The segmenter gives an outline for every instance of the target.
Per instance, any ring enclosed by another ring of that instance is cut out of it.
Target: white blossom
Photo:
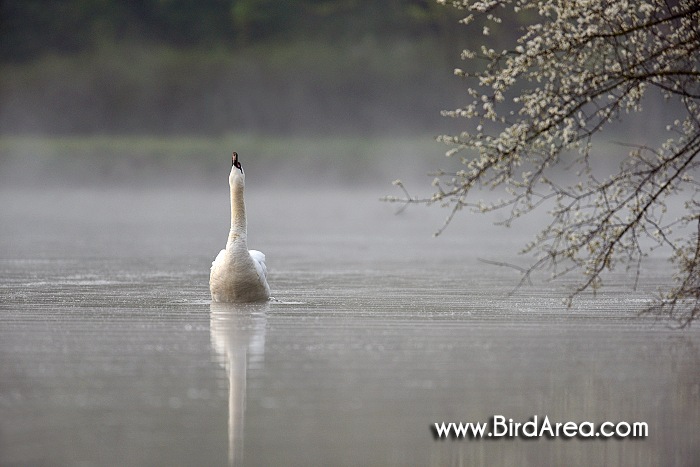
[[[700,5],[696,0],[576,1],[546,0],[454,0],[451,4],[468,12],[468,23],[480,24],[482,34],[474,36],[473,51],[463,50],[464,67],[454,71],[466,80],[470,101],[456,111],[443,112],[448,116],[465,119],[465,124],[476,130],[438,139],[453,146],[447,154],[462,153],[466,170],[440,176],[434,185],[440,189],[427,201],[406,197],[405,202],[440,202],[452,208],[452,215],[466,206],[472,189],[483,186],[504,187],[511,197],[492,204],[474,202],[475,211],[510,210],[509,222],[545,203],[551,203],[551,221],[522,251],[534,255],[534,263],[524,279],[535,269],[550,268],[554,277],[578,269],[584,278],[572,295],[602,286],[602,273],[624,263],[639,269],[646,255],[644,238],[652,240],[652,248],[667,247],[676,267],[676,282],[652,308],[686,324],[700,315],[700,187],[691,174],[700,168]],[[669,102],[669,108],[682,109],[683,114],[672,123],[658,122],[670,137],[657,147],[635,146],[617,172],[606,178],[596,176],[590,165],[597,148],[594,137],[612,121],[642,112],[642,104],[649,93],[661,93]],[[484,22],[500,23],[506,15],[522,15],[530,20],[507,51],[496,52],[493,47],[493,32]],[[685,212],[678,220],[665,218],[667,201],[682,191],[686,197]],[[574,167],[580,179],[560,178],[561,168]],[[565,161],[573,151],[579,159]]]

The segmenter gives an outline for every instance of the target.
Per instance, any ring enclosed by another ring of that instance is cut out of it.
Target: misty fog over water
[[[101,464],[316,465],[330,462],[341,465],[467,465],[485,460],[501,464],[602,463],[691,465],[698,454],[692,427],[700,414],[698,399],[698,332],[680,332],[636,315],[658,285],[668,280],[666,262],[653,262],[643,275],[647,286],[631,292],[632,277],[622,271],[609,278],[608,287],[596,296],[585,294],[569,309],[563,304],[570,282],[539,282],[510,295],[518,276],[513,271],[483,264],[478,259],[508,260],[532,228],[498,229],[465,215],[441,237],[431,238],[444,212],[413,208],[396,217],[393,207],[378,202],[375,189],[264,189],[248,176],[249,246],[266,252],[274,301],[263,305],[231,306],[210,304],[207,268],[227,237],[229,208],[225,183],[215,189],[6,189],[1,192],[0,259],[0,461],[4,463]],[[639,440],[555,439],[435,440],[434,422],[485,421],[498,414],[523,422],[535,415],[557,421],[641,421],[649,423],[649,437]]]

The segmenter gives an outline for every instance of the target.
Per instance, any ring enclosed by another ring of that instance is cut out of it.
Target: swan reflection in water
[[[219,361],[226,369],[229,387],[229,411],[228,415],[229,465],[243,465],[244,424],[245,420],[247,371],[262,368],[264,363],[265,333],[269,302],[258,304],[244,304],[210,303],[210,329],[212,346],[219,357]]]

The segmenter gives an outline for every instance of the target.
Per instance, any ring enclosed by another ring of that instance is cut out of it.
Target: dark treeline
[[[404,37],[444,37],[454,30],[458,16],[455,10],[439,5],[433,0],[397,0],[385,1],[363,0],[149,0],[0,0],[0,58],[5,61],[19,62],[32,59],[46,53],[68,54],[88,51],[109,44],[131,42],[186,47],[238,47],[263,41],[311,40],[331,41],[356,40],[370,34],[377,39]]]
[[[450,131],[439,111],[459,105],[463,85],[451,72],[460,65],[459,54],[469,36],[458,22],[462,12],[427,0],[0,0],[0,134],[28,133],[55,134],[140,134],[272,132],[298,133],[339,132],[347,133],[428,132]]]

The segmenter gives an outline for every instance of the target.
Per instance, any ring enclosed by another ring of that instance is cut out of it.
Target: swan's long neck
[[[245,247],[247,236],[247,227],[244,197],[244,184],[239,181],[235,181],[230,185],[231,205],[231,227],[228,239],[228,244],[232,245],[235,243],[241,244]]]

